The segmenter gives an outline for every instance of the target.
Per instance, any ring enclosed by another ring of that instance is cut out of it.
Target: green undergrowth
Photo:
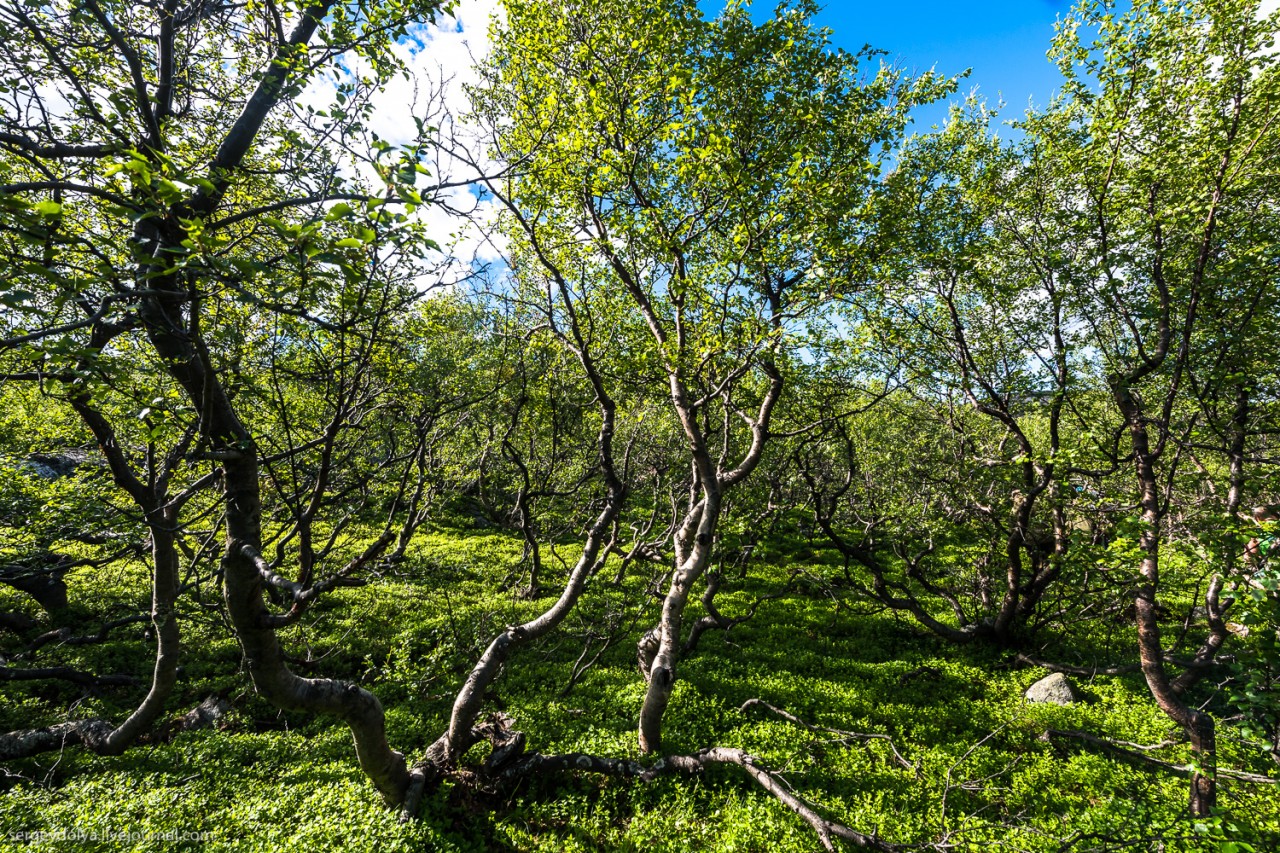
[[[665,726],[668,752],[690,752],[714,745],[739,747],[756,755],[822,813],[865,832],[903,843],[949,842],[958,850],[1147,850],[1280,850],[1280,799],[1273,788],[1223,781],[1220,817],[1196,823],[1182,817],[1188,789],[1184,777],[1135,766],[1080,744],[1045,740],[1046,729],[1078,730],[1139,745],[1181,740],[1136,675],[1074,680],[1082,701],[1067,707],[1028,705],[1022,692],[1044,672],[1012,666],[1008,651],[943,644],[898,615],[869,612],[850,594],[819,580],[840,574],[800,546],[772,550],[742,578],[729,577],[718,603],[727,614],[740,613],[808,561],[793,596],[762,603],[754,621],[705,635],[697,654],[684,663]],[[811,851],[818,845],[811,829],[734,767],[716,768],[697,778],[662,778],[647,784],[583,777],[538,778],[510,791],[483,792],[447,784],[425,803],[421,820],[403,825],[383,807],[356,765],[347,730],[331,720],[277,711],[254,696],[215,600],[184,597],[184,676],[171,708],[175,718],[212,693],[230,699],[235,709],[216,729],[160,734],[122,756],[104,759],[74,749],[7,766],[21,777],[0,796],[0,847],[17,850],[442,851],[534,850]],[[545,556],[547,594],[532,603],[497,585],[520,562],[520,542],[502,535],[444,531],[421,537],[406,560],[373,584],[334,592],[284,638],[300,673],[346,677],[376,692],[386,708],[390,741],[414,758],[443,730],[456,688],[494,633],[547,607],[575,553],[571,544]],[[510,714],[535,750],[637,758],[634,726],[644,689],[634,665],[634,641],[653,615],[643,576],[611,588],[607,569],[590,588],[580,610],[552,638],[517,655],[487,698],[488,709]],[[6,684],[0,723],[6,730],[94,715],[120,720],[143,688],[89,690],[53,681]],[[116,571],[70,575],[71,607],[44,627],[90,627],[145,600],[145,565]],[[101,644],[47,649],[37,660],[147,678],[150,643],[135,624]],[[616,640],[569,692],[564,690],[588,623],[604,624],[610,612],[624,614]],[[1106,658],[1128,640],[1128,626],[1093,627],[1055,650],[1065,658]],[[743,704],[756,697],[821,727],[889,736],[911,766],[901,767],[888,743],[808,730]],[[1260,773],[1276,771],[1223,728],[1221,764]],[[1182,765],[1190,751],[1177,743],[1151,754]],[[0,587],[0,608],[20,604]],[[1220,701],[1209,684],[1196,701]]]

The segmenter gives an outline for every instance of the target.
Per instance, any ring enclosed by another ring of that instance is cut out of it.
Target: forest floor
[[[1077,731],[1136,744],[1172,743],[1148,754],[1178,765],[1189,761],[1189,750],[1151,699],[1140,676],[1072,678],[1081,700],[1068,706],[1029,704],[1022,693],[1046,672],[1016,665],[1009,651],[942,644],[902,617],[872,611],[832,581],[840,571],[799,545],[770,552],[752,563],[746,579],[730,575],[716,603],[731,617],[796,576],[790,596],[761,603],[755,618],[727,632],[711,631],[684,665],[666,720],[666,749],[684,753],[719,744],[753,752],[826,817],[891,841],[923,845],[944,840],[958,850],[1280,850],[1280,797],[1275,786],[1221,782],[1221,816],[1196,823],[1183,816],[1188,783],[1178,774],[1140,766],[1080,742],[1045,739],[1046,730]],[[71,750],[9,765],[0,783],[0,850],[448,851],[531,850],[812,851],[818,846],[810,827],[734,768],[647,783],[560,777],[486,795],[448,781],[425,805],[420,822],[401,824],[386,810],[357,766],[347,730],[333,720],[278,712],[253,695],[229,630],[208,595],[183,601],[183,673],[171,710],[174,720],[212,694],[228,699],[233,710],[210,729],[164,733],[114,759]],[[453,531],[422,536],[396,572],[364,587],[336,591],[285,637],[299,673],[355,679],[382,699],[392,744],[414,758],[443,730],[456,687],[494,632],[549,605],[496,590],[521,557],[517,539]],[[537,751],[636,757],[635,721],[643,694],[633,645],[654,611],[638,575],[615,589],[602,574],[558,633],[512,660],[490,696],[487,708],[507,713]],[[144,688],[85,688],[58,682],[6,684],[0,731],[98,714],[119,720]],[[71,608],[48,623],[92,630],[114,612],[137,612],[144,566],[110,574],[70,576]],[[101,644],[42,650],[39,660],[147,679],[151,645],[134,624]],[[1076,663],[1113,662],[1131,658],[1131,627],[1109,622],[1090,631],[1090,643],[1044,649],[1043,656]],[[615,640],[569,691],[565,687],[589,631],[600,636],[613,619]],[[1242,750],[1225,728],[1220,738],[1221,765],[1276,776],[1275,764]],[[863,739],[807,729],[756,706],[739,710],[750,699],[760,699],[813,725],[892,738]],[[547,553],[546,595],[554,595],[559,561]]]

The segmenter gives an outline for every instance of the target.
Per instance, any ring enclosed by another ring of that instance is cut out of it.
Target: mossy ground
[[[1137,676],[1075,679],[1084,700],[1068,707],[1028,706],[1021,694],[1043,672],[1012,667],[1007,651],[946,645],[893,614],[862,612],[856,600],[819,583],[802,581],[792,596],[763,603],[755,619],[728,633],[710,632],[682,669],[665,727],[668,750],[684,753],[712,745],[738,746],[761,757],[827,816],[894,841],[927,842],[949,838],[960,850],[1146,850],[1212,850],[1280,850],[1280,798],[1275,788],[1223,783],[1220,819],[1196,824],[1182,816],[1187,784],[1181,777],[1144,770],[1094,751],[1052,745],[1039,737],[1047,728],[1078,729],[1131,742],[1154,743],[1177,736]],[[70,750],[9,766],[25,778],[0,795],[0,848],[33,850],[440,851],[531,850],[812,851],[817,839],[801,820],[731,767],[694,779],[664,778],[648,785],[592,778],[544,778],[514,791],[482,796],[448,784],[425,804],[421,821],[402,825],[384,808],[356,765],[347,730],[331,720],[278,712],[254,696],[241,669],[240,654],[216,607],[184,598],[184,678],[171,707],[175,717],[216,691],[236,706],[219,730],[183,732],[108,759]],[[302,672],[352,678],[375,692],[386,706],[391,743],[413,757],[442,731],[457,684],[493,632],[546,606],[495,589],[521,555],[519,541],[499,535],[440,532],[423,537],[395,576],[333,594],[287,637]],[[634,725],[644,689],[634,667],[634,632],[625,632],[569,694],[560,695],[582,644],[575,615],[555,637],[513,659],[488,701],[512,716],[534,749],[636,757]],[[113,688],[90,695],[66,684],[6,684],[0,724],[6,730],[97,713],[118,719],[137,692]],[[130,570],[71,576],[72,608],[54,623],[96,627],[103,613],[143,601],[145,567]],[[39,659],[146,678],[149,664],[142,626],[130,626],[102,645],[47,649]],[[810,579],[833,571],[802,548],[782,548],[752,566],[748,578],[728,582],[718,604],[736,614],[808,561]],[[738,706],[755,696],[833,729],[889,734],[916,769],[900,768],[883,741],[845,743]],[[601,577],[583,602],[583,619],[608,603],[633,609],[644,595],[642,578],[615,590]],[[1275,768],[1235,744],[1225,728],[1220,743],[1222,764],[1261,772]],[[1091,633],[1108,641],[1076,653],[1121,656],[1127,628]],[[1184,746],[1158,753],[1177,763],[1190,759]]]

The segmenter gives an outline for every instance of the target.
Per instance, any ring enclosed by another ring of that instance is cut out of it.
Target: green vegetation
[[[0,684],[0,846],[16,849],[439,850],[1116,850],[1280,850],[1280,287],[1279,16],[1252,0],[1084,2],[1063,20],[1050,51],[1063,72],[1063,94],[1000,138],[989,107],[970,98],[941,129],[907,137],[909,110],[955,91],[957,81],[834,50],[806,0],[759,20],[740,2],[707,19],[692,0],[507,1],[462,118],[413,105],[409,141],[394,145],[372,132],[375,96],[409,73],[424,25],[450,9],[434,0],[156,3],[30,1],[0,11]],[[457,205],[460,182],[478,202],[468,224],[503,253],[495,265],[449,255],[426,229],[423,207]]]
[[[976,850],[1001,841],[1016,849],[1052,850],[1074,837],[1078,849],[1109,849],[1107,839],[1164,838],[1170,850],[1228,850],[1227,840],[1270,850],[1280,837],[1280,804],[1268,788],[1225,782],[1223,816],[1200,825],[1183,818],[1184,781],[1068,743],[1050,744],[1040,737],[1047,729],[1084,730],[1122,741],[1157,743],[1177,735],[1148,697],[1140,675],[1076,680],[1084,701],[1068,707],[1028,704],[1021,694],[1041,673],[1010,666],[1010,654],[979,647],[956,648],[889,614],[861,614],[834,582],[839,567],[803,559],[804,543],[796,540],[787,567],[803,566],[811,580],[726,635],[714,631],[686,665],[669,720],[673,751],[692,751],[710,743],[739,746],[759,756],[823,810],[898,842],[940,837],[948,830]],[[210,850],[366,849],[373,838],[383,850],[600,849],[812,850],[813,835],[774,799],[731,772],[711,772],[696,781],[535,780],[498,793],[447,785],[424,807],[422,822],[401,824],[375,801],[351,757],[345,728],[307,714],[280,714],[246,689],[236,649],[215,617],[191,614],[185,623],[194,653],[171,707],[180,712],[219,691],[234,698],[235,710],[213,730],[181,732],[108,760],[72,750],[9,766],[29,779],[5,794],[3,832],[65,829],[210,832]],[[445,723],[457,680],[497,625],[537,612],[538,604],[492,590],[521,552],[518,537],[441,531],[415,545],[401,577],[342,593],[316,610],[313,622],[289,636],[292,653],[323,659],[326,674],[350,678],[374,690],[389,708],[389,727],[398,743],[415,750]],[[560,694],[580,644],[567,636],[537,649],[499,685],[489,703],[525,723],[530,738],[546,750],[635,756],[633,722],[642,697],[631,648],[619,643],[566,696]],[[10,685],[1,724],[8,729],[55,717],[79,690],[17,689]],[[737,710],[751,698],[760,698],[820,726],[887,735],[916,770],[901,768],[884,741],[842,743],[841,734],[809,732],[757,709]],[[742,609],[786,576],[776,565],[761,565],[750,583],[722,596],[726,612]],[[140,638],[129,636],[68,661],[102,672],[137,653]],[[1222,744],[1221,763],[1265,772],[1266,759],[1231,739]],[[87,597],[128,599],[128,577],[109,583],[71,583]],[[1121,629],[1096,655],[1123,654],[1132,629]],[[167,845],[102,844],[77,849],[173,849]],[[1190,758],[1184,745],[1159,754],[1180,764]],[[97,611],[101,605],[77,599],[75,612]],[[97,698],[107,713],[124,696]]]

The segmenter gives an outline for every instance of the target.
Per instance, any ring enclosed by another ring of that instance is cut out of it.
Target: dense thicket
[[[980,777],[959,785],[951,771],[1004,728],[953,745],[963,756],[944,773],[910,759],[888,735],[811,724],[761,697],[728,641],[768,613],[782,651],[812,642],[811,608],[827,601],[833,638],[886,617],[988,667],[1040,667],[1088,678],[1120,677],[1168,722],[1162,749],[1189,747],[1191,762],[1167,761],[1101,733],[1048,729],[1048,744],[1071,740],[1191,781],[1187,844],[1270,844],[1280,817],[1218,793],[1218,779],[1274,786],[1280,761],[1276,446],[1280,343],[1277,19],[1252,0],[1139,0],[1126,9],[1086,2],[1063,20],[1050,52],[1064,75],[1060,94],[998,134],[989,108],[971,97],[938,129],[906,137],[910,109],[954,92],[954,79],[907,76],[875,53],[834,50],[806,1],[765,16],[736,3],[709,20],[688,0],[506,2],[464,116],[417,116],[407,145],[392,146],[367,129],[376,95],[406,70],[439,3],[88,3],[0,7],[0,306],[0,585],[0,678],[10,696],[0,748],[15,799],[42,755],[75,747],[110,757],[228,714],[336,717],[353,735],[358,763],[386,805],[411,822],[465,789],[468,805],[551,778],[571,797],[575,775],[621,777],[632,786],[728,764],[809,825],[823,847],[979,844],[1026,822]],[[726,701],[853,744],[884,741],[925,802],[941,801],[939,823],[878,828],[847,801],[804,796],[755,755],[716,736]],[[417,213],[453,181],[431,174],[435,163],[467,164],[498,264],[460,263],[432,241]],[[372,665],[363,648],[400,632],[388,617],[368,618],[353,595],[396,595],[397,584],[432,592],[406,624],[432,623]],[[595,678],[614,692],[574,716],[552,701],[531,720],[502,712],[506,691],[569,693]],[[424,542],[499,530],[515,553],[447,570]],[[1145,845],[1153,835],[1113,836],[1064,810],[1032,845]],[[721,679],[721,703],[689,704],[688,667]],[[616,714],[633,736],[602,741],[578,726]],[[962,821],[947,818],[947,797],[993,796]],[[198,645],[234,638],[239,653],[205,660]],[[399,691],[396,665],[436,686]],[[897,683],[939,674],[921,665]]]

